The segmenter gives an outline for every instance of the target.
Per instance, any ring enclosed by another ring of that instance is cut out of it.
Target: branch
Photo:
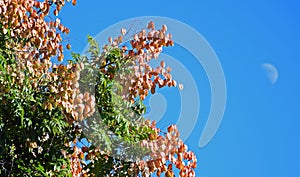
[[[100,69],[102,69],[113,64],[117,64],[114,62],[110,62],[112,63],[109,63],[105,65],[100,67]]]

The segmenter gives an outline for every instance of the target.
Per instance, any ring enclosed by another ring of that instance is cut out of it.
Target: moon
[[[277,68],[273,65],[269,63],[265,63],[261,65],[263,66],[262,67],[267,77],[271,84],[275,84],[277,82],[279,74]]]

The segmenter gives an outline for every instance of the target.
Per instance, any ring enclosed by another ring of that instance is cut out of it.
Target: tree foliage
[[[120,36],[114,39],[110,37],[107,44],[102,49],[92,37],[88,36],[89,48],[86,56],[73,53],[73,59],[69,60],[67,64],[61,64],[52,60],[64,61],[64,49],[70,49],[70,45],[63,42],[64,35],[69,34],[69,29],[61,24],[57,15],[66,2],[62,0],[41,1],[29,0],[1,0],[0,5],[0,129],[0,176],[147,176],[151,174],[171,176],[176,172],[181,176],[195,176],[193,169],[196,168],[196,157],[179,138],[179,133],[175,125],[168,126],[168,132],[163,132],[157,127],[155,122],[142,117],[146,110],[143,100],[150,94],[154,94],[158,88],[176,86],[176,82],[172,79],[171,68],[165,66],[162,60],[157,68],[152,68],[149,63],[152,59],[157,59],[164,47],[173,46],[172,36],[166,32],[168,28],[164,25],[156,31],[153,21],[149,23],[146,29],[137,33],[128,41],[123,41],[127,29],[121,29]],[[73,0],[72,5],[77,3]]]

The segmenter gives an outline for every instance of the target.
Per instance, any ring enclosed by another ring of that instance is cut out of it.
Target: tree
[[[176,82],[172,79],[170,68],[162,61],[157,68],[151,68],[149,61],[153,59],[157,59],[163,48],[174,45],[170,34],[166,33],[167,29],[165,25],[160,29],[156,31],[153,21],[149,23],[147,30],[143,30],[135,35],[127,42],[122,40],[126,32],[123,28],[119,37],[115,39],[109,38],[109,43],[101,50],[94,38],[88,37],[88,41],[90,45],[87,57],[72,52],[73,59],[69,60],[67,64],[52,62],[55,57],[59,62],[64,60],[64,49],[71,49],[70,45],[63,42],[63,37],[69,33],[69,29],[61,24],[59,19],[55,17],[66,3],[64,0],[54,0],[41,2],[33,0],[5,0],[0,2],[0,101],[0,174],[6,176],[145,176],[155,173],[158,175],[174,176],[174,172],[179,172],[180,176],[195,176],[193,169],[196,168],[196,157],[179,138],[179,133],[175,125],[168,126],[168,132],[163,132],[157,127],[154,121],[147,120],[142,116],[146,109],[143,101],[150,93],[154,94],[157,88],[176,86]],[[72,0],[74,6],[76,1]],[[180,170],[173,170],[175,167]]]

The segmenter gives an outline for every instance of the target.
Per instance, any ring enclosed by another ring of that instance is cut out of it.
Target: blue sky
[[[61,21],[72,30],[69,36],[74,51],[81,52],[86,45],[86,38],[87,34],[94,36],[109,26],[126,19],[143,16],[160,16],[175,19],[189,25],[203,35],[213,48],[219,59],[222,66],[226,80],[227,92],[227,103],[222,123],[217,133],[210,143],[202,149],[198,147],[199,138],[210,110],[211,99],[210,86],[206,75],[201,65],[194,64],[193,56],[178,46],[165,51],[169,54],[181,58],[184,66],[190,70],[197,84],[201,100],[200,117],[192,134],[186,141],[190,149],[197,153],[198,161],[197,176],[206,177],[273,177],[300,176],[299,166],[300,162],[300,119],[299,109],[300,91],[299,67],[300,63],[300,3],[295,0],[276,1],[266,0],[262,2],[257,0],[247,1],[223,1],[219,0],[203,1],[160,1],[156,0],[148,1],[107,1],[87,0],[77,2],[77,6],[64,8],[61,14]],[[160,127],[177,121],[170,118],[179,114],[178,109],[179,90],[173,89],[161,91],[168,105],[166,115],[159,123]],[[270,63],[277,68],[279,75],[277,82],[273,84],[269,81],[265,71],[262,67],[262,63]]]

